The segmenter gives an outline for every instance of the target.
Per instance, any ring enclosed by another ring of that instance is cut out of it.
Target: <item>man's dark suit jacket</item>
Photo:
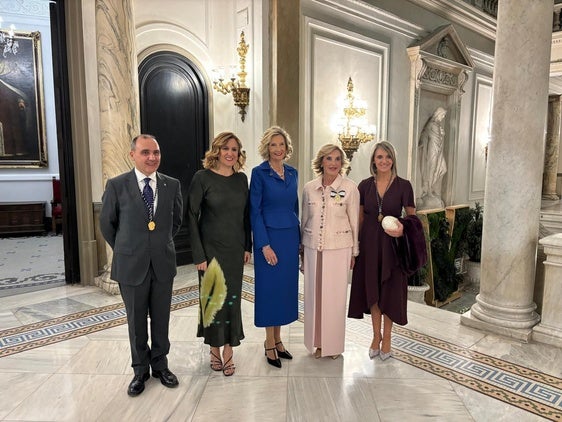
[[[100,227],[103,235],[113,250],[111,278],[120,283],[133,286],[141,284],[145,278],[151,263],[158,282],[172,282],[176,272],[176,259],[173,238],[181,226],[183,205],[180,182],[176,179],[157,172],[157,208],[154,216],[155,230],[149,231],[147,227],[148,219],[145,205],[140,192],[134,169],[107,181],[100,217]]]

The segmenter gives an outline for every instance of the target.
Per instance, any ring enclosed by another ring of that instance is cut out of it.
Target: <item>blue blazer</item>
[[[269,244],[268,228],[278,229],[295,227],[299,227],[298,180],[298,174],[296,169],[284,163],[284,171],[285,181],[270,167],[268,160],[264,162],[252,170],[250,189],[250,216],[253,234],[254,248],[259,249]]]

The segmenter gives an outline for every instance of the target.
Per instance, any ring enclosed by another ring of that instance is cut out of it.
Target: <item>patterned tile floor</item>
[[[45,236],[25,237],[2,238],[0,242],[0,297],[40,290],[47,288],[61,286],[65,284],[64,270],[63,243],[62,235],[49,235]]]
[[[449,381],[458,386],[462,386],[507,404],[524,410],[530,414],[553,420],[562,420],[562,379],[539,370],[462,345],[457,344],[420,331],[416,327],[408,328],[394,325],[393,348],[395,360],[420,369]],[[125,324],[125,315],[122,302],[99,307],[0,331],[0,358],[6,357],[52,344],[77,338]],[[369,344],[372,333],[369,319],[347,321],[347,338],[359,344]],[[172,303],[173,311],[197,306],[198,301],[197,286],[190,285],[175,290]],[[246,274],[243,286],[243,298],[253,303],[253,278]],[[433,309],[429,319],[437,320],[443,317],[433,312],[443,312]],[[423,311],[423,306],[411,303],[410,308],[414,307],[416,313]],[[300,318],[302,322],[302,296],[299,305]]]

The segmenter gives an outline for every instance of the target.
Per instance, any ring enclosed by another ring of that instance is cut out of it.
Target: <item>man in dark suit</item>
[[[132,140],[130,155],[136,168],[107,181],[100,217],[100,225],[103,235],[113,250],[111,278],[119,283],[121,294],[126,308],[133,367],[135,375],[128,388],[128,395],[136,396],[144,391],[145,383],[149,378],[149,367],[152,367],[152,376],[159,379],[165,387],[177,387],[178,379],[168,368],[167,356],[170,346],[168,335],[173,279],[176,274],[176,259],[173,238],[181,226],[183,205],[180,184],[178,180],[157,172],[161,157],[159,145],[152,135],[139,135]],[[150,318],[151,346],[148,345],[148,314]]]

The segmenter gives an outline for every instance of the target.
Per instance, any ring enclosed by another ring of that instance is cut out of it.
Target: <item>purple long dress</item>
[[[374,178],[370,177],[359,184],[360,202],[364,211],[364,219],[359,234],[360,254],[356,260],[353,272],[348,317],[362,319],[365,314],[370,314],[371,305],[378,304],[382,314],[386,315],[394,322],[400,325],[407,325],[407,278],[402,271],[392,245],[392,238],[384,232],[378,218],[379,212]],[[401,218],[403,207],[415,207],[413,190],[409,181],[396,176],[382,199],[382,214]]]

